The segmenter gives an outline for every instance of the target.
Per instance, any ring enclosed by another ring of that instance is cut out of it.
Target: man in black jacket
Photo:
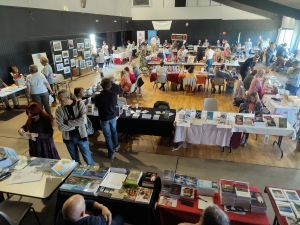
[[[105,139],[107,148],[108,148],[108,152],[106,156],[111,159],[114,159],[114,151],[118,151],[120,147],[120,146],[118,142],[118,136],[116,126],[117,121],[116,120],[116,114],[117,96],[118,95],[110,90],[112,86],[110,78],[106,77],[102,79],[101,84],[103,91],[99,94],[95,96],[95,105],[98,109],[99,114],[100,122]]]
[[[255,66],[258,59],[259,59],[259,55],[255,55],[254,57],[250,58],[247,59],[241,67],[240,72],[240,74],[242,78],[242,80],[244,80],[247,74],[250,73],[251,73],[251,71],[255,70]]]
[[[279,73],[279,71],[281,67],[284,63],[284,58],[288,57],[287,56],[286,50],[287,46],[287,45],[285,42],[278,50],[276,54],[277,59],[272,68],[272,70],[273,72],[275,68],[277,73],[278,71]],[[277,70],[276,68],[277,66]]]

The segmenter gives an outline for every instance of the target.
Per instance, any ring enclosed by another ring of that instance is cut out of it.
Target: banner
[[[157,31],[155,30],[148,30],[148,45],[151,45],[150,40],[151,42],[151,38],[154,36],[155,38],[157,35]]]
[[[137,46],[141,46],[139,45],[145,41],[145,31],[137,31]]]
[[[170,30],[170,29],[172,22],[173,21],[152,21],[153,26],[155,30]]]

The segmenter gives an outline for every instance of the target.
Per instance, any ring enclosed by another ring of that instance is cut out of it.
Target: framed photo
[[[57,71],[62,71],[64,69],[63,64],[64,63],[58,63],[60,64],[56,64]]]
[[[75,63],[76,68],[80,67],[79,66],[79,60],[77,59],[76,58]]]
[[[74,44],[72,39],[70,40],[68,40],[68,48],[70,49],[74,49]]]
[[[69,65],[69,59],[67,58],[68,59],[64,59],[64,65]]]
[[[54,51],[62,51],[62,46],[61,41],[53,41],[53,47]]]
[[[75,67],[75,59],[70,59],[70,63],[71,67]]]
[[[61,62],[62,62],[62,56],[60,53],[59,55],[55,55],[55,61],[56,63]]]
[[[66,66],[68,67],[64,67],[64,73],[66,74],[71,72],[70,67],[71,66]]]
[[[87,60],[86,62],[86,66],[89,67],[91,67],[93,65],[92,60]]]
[[[77,43],[77,50],[79,51],[83,51],[84,49],[84,43]]]
[[[62,57],[65,58],[69,58],[69,53],[67,49],[66,51],[62,51]]]
[[[80,69],[85,69],[86,68],[86,64],[85,60],[80,60],[79,64],[80,62]]]
[[[88,59],[91,58],[91,54],[90,51],[84,51],[84,59]]]
[[[77,49],[73,49],[73,57],[77,57],[78,55]]]
[[[91,47],[90,44],[90,39],[84,39],[85,48],[90,48]]]

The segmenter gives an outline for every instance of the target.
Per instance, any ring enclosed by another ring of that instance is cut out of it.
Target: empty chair
[[[70,87],[69,83],[64,77],[62,74],[56,74],[56,76],[54,82],[54,87],[55,87],[53,91],[56,93],[59,91],[59,85],[66,85],[65,88],[67,90],[69,89],[70,92]]]
[[[214,86],[219,86],[219,93],[221,90],[221,85],[223,88],[223,93],[225,88],[225,83],[223,78],[214,78]]]
[[[23,219],[32,208],[32,212],[33,211],[37,221],[38,221],[38,224],[41,224],[31,203],[26,202],[16,201],[4,200],[0,205],[0,224],[3,225],[19,225]]]
[[[202,85],[203,83],[204,89],[205,91],[206,81],[206,76],[202,76],[196,75],[197,80],[196,83],[197,84],[201,85],[200,84]]]
[[[155,101],[153,108],[168,109],[170,109],[170,106],[168,102],[164,101],[157,101],[156,103]]]
[[[217,99],[213,98],[206,98],[205,97],[203,106],[202,110],[205,111],[218,111],[218,103]]]

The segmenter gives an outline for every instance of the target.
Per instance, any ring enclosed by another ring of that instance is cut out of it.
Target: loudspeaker
[[[81,7],[84,8],[86,7],[86,4],[87,0],[81,0]]]

